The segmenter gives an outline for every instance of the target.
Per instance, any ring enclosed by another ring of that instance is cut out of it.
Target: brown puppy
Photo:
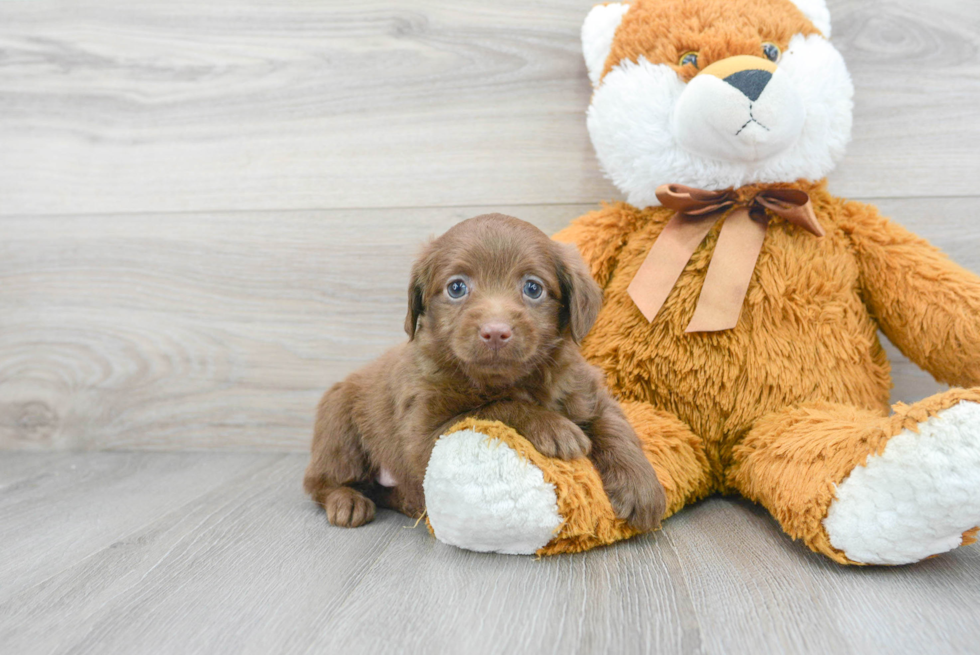
[[[643,531],[657,527],[665,509],[664,491],[622,411],[605,389],[601,373],[582,358],[577,345],[592,326],[601,305],[602,293],[575,248],[555,242],[529,223],[496,213],[465,220],[428,245],[412,269],[405,328],[410,340],[331,388],[320,402],[304,486],[334,525],[356,527],[373,519],[376,502],[416,517],[424,511],[422,481],[435,440],[454,423],[467,416],[499,420],[518,430],[543,454],[567,459],[589,455],[597,468],[617,515]]]

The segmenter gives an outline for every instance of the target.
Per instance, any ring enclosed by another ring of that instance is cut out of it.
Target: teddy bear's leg
[[[551,554],[580,551],[630,537],[637,533],[624,521],[617,518],[603,490],[600,477],[588,458],[566,461],[544,457],[517,432],[501,423],[468,419],[454,426],[438,441],[431,456],[424,483],[428,521],[436,537],[443,542],[472,550],[522,554]],[[623,408],[639,436],[643,449],[665,489],[668,515],[709,492],[707,461],[699,439],[680,420],[643,403],[623,403]]]
[[[973,542],[980,521],[980,389],[953,389],[911,405],[897,404],[891,416],[846,406],[823,403],[788,409],[760,419],[733,453],[727,481],[745,497],[765,505],[789,535],[842,564],[906,564]]]
[[[701,439],[693,433],[689,427],[678,418],[647,403],[635,401],[624,401],[621,405],[631,425],[637,434],[645,455],[652,465],[658,478],[663,486],[667,500],[665,518],[675,513],[688,504],[705,497],[712,492],[709,467]]]

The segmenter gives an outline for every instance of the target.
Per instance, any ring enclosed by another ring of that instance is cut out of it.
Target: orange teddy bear
[[[607,373],[609,386],[620,399],[668,496],[668,515],[712,493],[736,493],[764,505],[791,536],[840,563],[891,564],[911,563],[974,541],[980,513],[980,280],[916,236],[879,215],[875,207],[831,196],[824,181],[850,138],[853,87],[842,58],[830,42],[830,18],[823,0],[638,0],[596,6],[583,24],[583,48],[594,91],[588,114],[588,129],[604,171],[629,199],[582,216],[554,238],[577,245],[605,293],[605,305],[583,346],[586,356]],[[431,458],[425,484],[428,517],[437,539],[471,549],[544,554],[581,550],[633,535],[628,525],[615,517],[589,461],[562,462],[545,458],[507,426],[468,420],[440,439]],[[889,363],[876,335],[879,327],[908,357],[940,380],[959,387],[910,405],[889,406]]]

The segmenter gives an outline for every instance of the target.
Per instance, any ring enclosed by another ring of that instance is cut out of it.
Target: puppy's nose
[[[500,349],[509,342],[512,336],[512,331],[510,326],[504,323],[492,322],[481,326],[479,331],[481,340],[489,347],[494,350]]]

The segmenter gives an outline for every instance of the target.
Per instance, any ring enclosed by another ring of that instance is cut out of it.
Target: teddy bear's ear
[[[831,23],[829,10],[826,4],[825,0],[791,0],[822,34],[825,38],[829,39],[831,35]]]
[[[616,31],[629,7],[627,3],[610,3],[595,6],[589,13],[582,26],[582,42],[583,52],[589,76],[593,86],[598,85],[608,57]],[[812,3],[816,0],[806,0]]]

